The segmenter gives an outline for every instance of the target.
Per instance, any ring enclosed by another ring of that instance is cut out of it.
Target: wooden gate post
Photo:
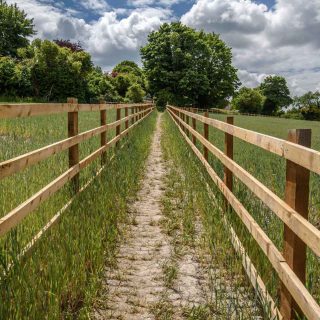
[[[308,219],[309,192],[309,185],[310,171],[303,167],[288,160],[287,159],[286,172],[286,180],[285,199],[286,203],[302,216],[306,219]],[[284,237],[283,256],[288,264],[305,286],[306,281],[306,245],[291,229],[284,225]],[[284,318],[286,320],[296,319],[296,314],[303,316],[303,314],[298,306],[284,285],[285,284],[281,284],[281,289],[280,296],[281,300],[280,311]],[[311,147],[311,129],[299,129],[297,130],[290,130],[288,136],[288,141],[307,147]]]
[[[116,118],[117,122],[119,120],[121,120],[121,107],[118,106],[116,113]],[[116,126],[116,136],[119,136],[121,132],[121,124],[120,124]],[[119,139],[116,143],[116,148],[120,147],[119,146],[119,141],[120,143]]]
[[[100,110],[100,125],[103,126],[107,124],[106,110]],[[101,133],[101,139],[100,137],[101,143],[101,147],[105,146],[107,142],[107,131]],[[106,152],[104,151],[101,156],[101,165],[104,165],[106,162]],[[99,102],[100,104],[104,104],[107,103],[103,100],[100,100]]]
[[[68,112],[68,138],[78,135],[79,131],[78,124],[78,111],[70,111],[72,112]],[[70,147],[69,150],[69,168],[73,167],[74,166],[79,163],[79,144]],[[79,177],[79,173],[77,173],[72,179],[71,181],[73,185],[74,192],[76,193],[78,192],[80,188]],[[74,109],[74,105],[78,105],[78,100],[75,98],[69,98],[68,97],[67,102],[69,105],[69,109]]]
[[[233,135],[226,133],[225,134],[225,155],[231,159],[233,160],[233,144],[234,138],[233,140]],[[226,167],[224,167],[224,182],[231,192],[233,189],[233,173]],[[233,116],[229,116],[228,115],[226,123],[233,125],[234,123],[234,118]],[[227,211],[229,207],[229,203],[226,198],[225,201],[225,210]]]
[[[196,119],[192,118],[192,127],[195,131],[196,129]],[[192,136],[192,141],[195,146],[196,143],[196,138],[193,134]],[[195,109],[193,107],[192,112],[195,113]]]
[[[209,140],[209,125],[205,123],[204,124],[204,130],[203,135],[206,140]],[[208,150],[204,145],[203,148],[204,158],[205,158],[207,162],[208,160]],[[205,112],[204,115],[204,117],[209,117],[209,113],[207,112]]]

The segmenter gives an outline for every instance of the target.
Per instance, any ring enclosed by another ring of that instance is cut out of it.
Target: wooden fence
[[[231,205],[234,210],[273,266],[281,281],[280,296],[280,313],[284,320],[294,319],[297,314],[304,315],[309,319],[320,319],[320,307],[305,286],[306,280],[306,245],[310,248],[316,256],[320,257],[320,231],[308,221],[309,177],[311,171],[320,175],[320,152],[310,149],[311,139],[311,130],[290,130],[288,140],[284,140],[262,134],[233,125],[233,117],[227,117],[227,123],[209,118],[207,111],[203,116],[194,112],[191,108],[179,108],[172,106],[167,106],[167,110],[177,125],[184,138],[205,167],[212,179],[221,191],[225,198],[226,206]],[[282,157],[287,159],[285,201],[280,198],[233,160],[233,136]],[[284,236],[283,253],[281,253],[263,230],[232,192],[233,175],[237,178],[284,222]],[[209,126],[225,133],[225,153],[220,150],[209,141]],[[207,161],[209,152],[217,158],[224,166],[224,181],[219,177]],[[203,135],[197,131],[197,121],[203,126]],[[197,140],[203,145],[203,155],[195,144]]]
[[[113,146],[119,147],[119,143],[120,139],[127,135],[129,131],[142,121],[152,112],[154,108],[153,104],[107,104],[104,102],[97,104],[78,104],[77,99],[69,98],[67,103],[53,104],[0,104],[0,119],[11,118],[29,117],[40,115],[47,115],[61,113],[66,113],[68,121],[68,138],[41,148],[0,163],[0,179],[10,176],[27,168],[58,153],[68,149],[69,153],[69,169],[62,174],[24,202],[1,218],[0,219],[0,236],[4,235],[19,224],[22,220],[42,203],[63,187],[69,180],[73,186],[75,195],[83,191],[93,180],[93,178],[83,187],[80,190],[79,177],[79,172],[99,157],[101,157],[102,167],[96,174],[100,174],[105,165],[106,159],[106,151]],[[78,122],[78,114],[82,111],[100,111],[100,126],[84,132],[79,133]],[[83,159],[79,160],[79,143],[80,143],[100,134],[101,143],[101,147]],[[59,218],[61,214],[73,202],[74,196],[48,223],[32,240],[24,249],[20,255],[24,255]],[[107,124],[107,111],[116,110],[117,117],[115,122]],[[107,132],[112,129],[116,129],[116,133],[115,137],[107,142]],[[121,124],[125,123],[125,128],[121,133]],[[121,114],[122,110],[126,111],[123,118]]]

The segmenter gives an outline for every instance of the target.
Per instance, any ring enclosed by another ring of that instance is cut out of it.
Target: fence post
[[[233,160],[233,141],[234,143],[233,135],[226,133],[225,134],[225,152],[226,156]],[[233,173],[226,167],[224,167],[224,182],[231,192],[233,189]],[[228,118],[227,116],[227,123],[233,125],[234,123],[234,118],[233,116],[229,116]],[[227,211],[229,207],[229,203],[225,198],[225,210]]]
[[[134,116],[131,118],[131,125],[133,125],[135,121],[134,117],[135,118]],[[134,107],[131,107],[131,115],[134,115],[135,112],[134,111]]]
[[[190,121],[190,119],[188,115],[186,115],[186,122],[188,126],[190,123],[189,119]],[[188,128],[187,131],[187,135],[190,139],[190,132]],[[191,111],[189,110],[188,110],[189,112]]]
[[[195,131],[196,129],[196,119],[192,118],[192,127]],[[192,141],[195,146],[196,143],[196,138],[193,134],[192,136]],[[191,111],[193,113],[195,113],[195,109],[193,107]]]
[[[209,125],[205,123],[204,124],[204,128],[203,135],[206,140],[209,140]],[[208,150],[204,145],[203,148],[204,158],[205,158],[207,162],[208,160]],[[209,116],[208,112],[204,112],[204,117],[209,117]]]
[[[121,108],[118,104],[116,114],[116,121],[121,120]],[[121,124],[120,124],[116,126],[116,136],[119,136],[121,132]],[[116,148],[120,147],[119,146],[119,142],[121,141],[117,141],[116,144]]]
[[[126,120],[125,123],[125,129],[128,129],[129,127],[129,120]],[[125,110],[125,117],[128,117],[128,107],[126,107]],[[127,134],[128,136],[128,133]]]
[[[68,138],[78,135],[79,131],[78,126],[78,111],[70,111],[72,112],[68,112]],[[69,168],[70,168],[79,163],[79,144],[77,144],[69,148]],[[73,185],[74,192],[76,193],[78,192],[80,188],[79,177],[79,173],[77,173],[72,179],[71,181]],[[74,104],[78,104],[78,100],[75,98],[69,98],[68,97],[67,102],[69,104],[70,110]]]
[[[103,126],[107,124],[106,111],[107,110],[100,110],[100,125]],[[107,142],[107,133],[106,131],[101,133],[101,147],[105,146]],[[106,152],[104,151],[101,156],[101,165],[104,165],[106,162]],[[103,100],[101,100],[100,99],[99,104],[103,104],[107,103]]]
[[[286,203],[302,216],[306,219],[308,219],[309,192],[309,185],[310,171],[303,167],[288,160],[287,159],[286,172],[286,180],[285,199]],[[283,256],[290,267],[295,273],[304,285],[306,282],[306,245],[291,229],[284,225],[284,237]],[[298,306],[284,285],[285,284],[281,284],[281,289],[280,296],[281,300],[280,311],[284,318],[284,320],[295,319],[298,313],[302,318],[303,314]],[[311,129],[299,129],[297,130],[290,130],[288,136],[288,141],[307,147],[311,147]]]

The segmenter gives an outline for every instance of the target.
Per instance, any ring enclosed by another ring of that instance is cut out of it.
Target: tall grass
[[[234,142],[234,160],[284,200],[286,165],[286,161],[280,157],[257,147],[249,144],[235,137]],[[319,122],[315,122],[287,119],[259,117],[235,116],[234,123],[238,126],[284,139],[286,139],[288,134],[289,129],[309,128],[312,129],[312,148],[320,151],[320,127]],[[240,181],[235,178],[234,192],[238,198],[244,205],[275,244],[279,250],[282,250],[283,242],[283,222],[270,210]],[[274,299],[278,300],[279,279],[268,260],[248,232],[241,221],[232,210],[228,217],[263,279]],[[320,304],[320,260],[308,249],[307,260],[307,287],[318,302]],[[319,228],[320,226],[320,194],[319,190],[320,182],[320,176],[315,174],[311,174],[310,190],[309,219],[312,224]],[[224,150],[224,133],[216,129],[209,127],[209,140],[221,150]],[[209,154],[209,162],[222,179],[223,176],[223,165],[213,156]],[[211,115],[214,119],[225,121],[227,116],[217,114]],[[202,134],[203,130],[203,124],[197,122],[198,129]],[[199,149],[203,148],[198,143]]]
[[[142,173],[144,162],[147,156],[156,115],[151,115],[129,135],[128,142],[125,147],[118,151],[113,161],[108,163],[106,168],[102,173],[72,204],[64,213],[59,224],[53,227],[37,245],[31,255],[25,258],[23,262],[16,262],[8,275],[0,279],[0,319],[32,319],[89,318],[90,309],[99,286],[99,280],[106,262],[112,260],[119,233],[118,225],[126,219],[126,208],[128,200],[136,193]],[[35,149],[66,137],[67,129],[66,115],[55,115],[54,116],[9,120],[0,122],[0,149],[1,161]],[[5,179],[0,182],[1,193],[0,198],[1,216],[13,208],[67,169],[67,152],[63,152],[14,176]],[[16,228],[0,240],[0,275],[3,273],[21,250],[39,230],[71,197],[69,186],[65,186],[30,215]],[[80,113],[80,132],[99,126],[99,113]],[[99,147],[99,136],[80,144],[81,159]],[[80,173],[82,185],[101,167],[99,158],[87,168]],[[112,122],[115,117],[114,112],[108,112],[108,122]],[[108,132],[109,139],[115,132]]]

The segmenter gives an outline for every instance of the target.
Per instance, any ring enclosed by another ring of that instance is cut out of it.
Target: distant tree
[[[303,95],[299,97],[299,96],[294,97],[293,102],[293,106],[297,109],[307,108],[311,107],[315,107],[320,108],[320,93],[319,91],[313,92],[309,91]]]
[[[232,100],[232,104],[233,108],[238,110],[242,113],[250,113],[257,114],[261,113],[263,105],[263,103],[265,99],[264,97],[258,89],[253,89],[245,87],[242,87]]]
[[[0,56],[8,56],[17,57],[17,49],[28,46],[29,42],[28,37],[35,34],[33,19],[28,19],[26,13],[18,8],[16,4],[12,5],[8,5],[4,0],[0,0]]]
[[[69,40],[57,39],[52,41],[57,44],[57,45],[61,47],[68,48],[73,52],[77,52],[84,51],[84,50],[80,42],[72,42]]]
[[[137,83],[141,86],[144,91],[148,90],[147,89],[147,83],[145,75],[142,69],[133,61],[126,60],[119,63],[113,70],[111,74],[114,79],[115,77],[115,86],[119,89],[119,94],[124,97],[125,97],[127,91],[132,84]],[[124,82],[124,81],[126,81],[126,86]]]
[[[86,101],[95,102],[99,101],[101,99],[111,102],[118,101],[120,98],[117,93],[110,77],[106,75],[102,72],[101,68],[97,67],[93,68],[91,72],[89,72],[86,78],[87,88],[86,97]]]
[[[266,98],[263,107],[262,113],[269,115],[275,114],[282,108],[288,107],[292,102],[292,100],[290,96],[290,92],[285,78],[280,76],[269,76],[260,84],[260,89],[263,94]]]
[[[128,102],[137,103],[143,102],[143,99],[146,93],[145,92],[140,85],[136,83],[129,87],[129,88],[126,94],[126,98],[130,101]]]
[[[231,49],[222,41],[218,35],[201,31],[197,31],[178,22],[170,24],[166,23],[161,26],[160,29],[149,34],[147,45],[141,49],[141,55],[143,63],[149,83],[149,88],[152,95],[155,95],[158,101],[164,101],[163,98],[159,99],[159,94],[163,97],[168,97],[170,103],[182,106],[193,104],[200,107],[205,107],[212,106],[219,107],[226,99],[232,95],[239,84],[237,75],[237,71],[232,65],[232,56]]]

